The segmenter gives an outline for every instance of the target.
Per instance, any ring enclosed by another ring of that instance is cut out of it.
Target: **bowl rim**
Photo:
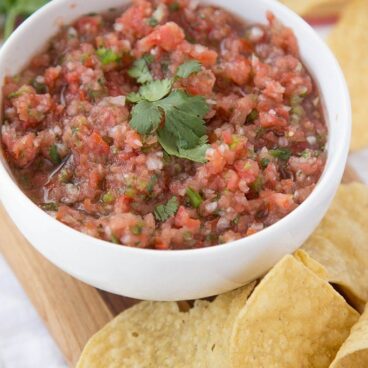
[[[344,128],[335,143],[341,144],[340,149],[335,152],[334,156],[329,156],[327,148],[327,160],[321,176],[311,194],[295,209],[287,215],[270,226],[254,234],[226,243],[200,248],[165,250],[131,247],[123,244],[117,245],[111,242],[94,237],[74,229],[57,220],[39,207],[24,193],[11,176],[0,159],[0,177],[4,185],[12,190],[15,194],[19,195],[21,200],[26,202],[31,212],[38,212],[45,222],[52,221],[61,233],[67,232],[76,239],[80,238],[82,242],[76,242],[76,247],[87,242],[92,252],[94,247],[104,248],[122,254],[138,255],[143,254],[148,256],[174,258],[178,256],[207,255],[214,252],[221,253],[236,247],[251,247],[256,246],[257,241],[271,232],[276,232],[283,227],[292,217],[296,217],[308,207],[318,200],[328,182],[332,180],[341,163],[345,161],[348,154],[351,131],[351,123],[352,117],[349,91],[343,73],[335,57],[330,49],[308,23],[295,13],[284,5],[274,0],[262,0],[278,18],[283,14],[294,19],[302,30],[315,44],[317,49],[323,49],[338,79],[339,88],[342,99],[345,103],[339,107],[339,121],[346,121]],[[18,35],[30,28],[35,21],[39,21],[55,7],[70,0],[53,0],[38,10],[24,21],[5,42],[0,49],[0,59],[6,52],[8,47],[14,42],[19,42]],[[327,147],[331,144],[329,134]],[[203,2],[211,4],[210,0]],[[247,19],[242,14],[241,19]],[[4,84],[0,80],[0,87]],[[321,90],[319,94],[323,97]],[[313,70],[309,70],[313,75]]]

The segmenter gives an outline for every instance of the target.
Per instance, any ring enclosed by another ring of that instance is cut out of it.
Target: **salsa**
[[[135,0],[129,7],[120,11],[111,10],[104,14],[89,14],[66,26],[51,40],[46,50],[35,56],[21,74],[7,77],[3,89],[3,119],[1,139],[6,158],[20,186],[36,204],[63,223],[86,234],[118,244],[134,247],[160,249],[187,249],[217,245],[251,235],[275,223],[299,206],[313,190],[325,166],[327,131],[317,87],[300,58],[297,41],[293,33],[270,13],[267,25],[246,23],[223,9],[189,0]]]

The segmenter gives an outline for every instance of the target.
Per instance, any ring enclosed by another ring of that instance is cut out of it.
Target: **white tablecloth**
[[[12,272],[0,254],[0,368],[65,368],[67,367],[60,352],[49,334],[47,330],[23,291]],[[368,150],[352,154],[350,161],[351,166],[361,173],[362,180],[368,183]],[[324,38],[329,31],[329,27],[320,27],[318,31]]]

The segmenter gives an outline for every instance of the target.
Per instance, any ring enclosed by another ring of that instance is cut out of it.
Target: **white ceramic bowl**
[[[225,8],[249,21],[265,22],[266,12],[270,10],[286,25],[293,29],[299,41],[302,58],[316,80],[323,98],[329,130],[327,165],[317,186],[308,199],[288,216],[270,227],[250,237],[219,246],[195,250],[167,251],[148,250],[118,246],[87,236],[60,223],[33,204],[17,186],[2,156],[0,167],[0,198],[9,214],[20,230],[36,249],[52,262],[66,272],[87,283],[104,290],[134,298],[156,300],[175,300],[199,298],[221,293],[238,287],[263,274],[283,256],[296,250],[313,231],[325,213],[339,185],[347,158],[351,129],[351,116],[349,96],[342,73],[333,55],[315,32],[298,16],[277,2],[270,0],[211,0],[210,2]],[[129,0],[54,0],[25,21],[9,39],[0,51],[0,86],[5,76],[19,72],[36,52],[42,48],[62,23],[69,23],[85,13],[102,11],[112,7],[122,7]]]

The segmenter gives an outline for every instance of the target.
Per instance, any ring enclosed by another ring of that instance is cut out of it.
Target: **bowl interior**
[[[341,146],[335,143],[343,136],[350,135],[346,124],[339,123],[340,117],[341,97],[341,91],[344,87],[336,77],[336,68],[331,67],[326,58],[327,50],[320,48],[313,30],[288,9],[272,0],[263,0],[256,3],[252,0],[244,0],[240,2],[236,0],[213,0],[208,2],[225,8],[251,22],[266,23],[266,15],[268,11],[273,11],[282,22],[293,29],[298,40],[302,59],[312,75],[321,93],[326,118],[329,129],[328,144],[328,155],[326,168]],[[56,34],[61,25],[68,24],[80,16],[90,12],[98,12],[117,7],[121,7],[128,4],[129,0],[107,0],[103,2],[96,0],[83,1],[79,0],[55,0],[35,14],[22,25],[18,31],[13,34],[3,48],[0,60],[0,85],[2,85],[5,75],[15,75],[26,66],[31,57],[44,48],[51,36]],[[2,156],[1,161],[7,166]],[[0,101],[2,96],[0,90]],[[7,170],[10,175],[11,171]]]

